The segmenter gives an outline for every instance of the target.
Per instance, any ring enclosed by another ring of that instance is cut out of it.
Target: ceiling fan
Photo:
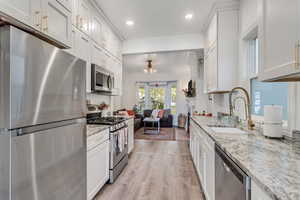
[[[153,60],[148,60],[146,61],[148,64],[144,70],[145,73],[149,73],[150,74],[158,72],[156,71],[158,70],[154,69],[152,64]]]

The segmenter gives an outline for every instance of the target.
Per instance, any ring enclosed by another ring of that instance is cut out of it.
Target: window
[[[177,89],[176,85],[173,85],[171,88],[171,106],[170,104],[171,110],[171,114],[176,115],[176,95]]]
[[[158,81],[156,82],[137,82],[137,101],[139,112],[143,112],[143,110],[148,109],[171,109],[171,114],[176,115],[177,111],[176,112],[177,106],[176,102],[177,94],[177,82],[175,81]]]
[[[283,108],[283,119],[286,120],[288,119],[288,83],[267,83],[258,81],[256,78],[251,80],[251,91],[252,113],[255,115],[260,116],[264,116],[264,112],[263,114],[265,104],[266,105],[281,105]]]
[[[250,77],[256,77],[259,71],[259,41],[257,37],[254,38],[249,40],[248,41],[248,65],[249,73]]]
[[[161,87],[151,87],[150,90],[150,95],[151,103],[150,101],[152,109],[164,109],[165,105],[165,88]]]
[[[251,92],[252,114],[254,115],[264,117],[264,105],[281,105],[283,108],[283,119],[287,121],[288,115],[288,83],[270,83],[262,82],[258,81],[257,76],[259,72],[259,39],[256,37],[251,37],[253,38],[248,40],[248,69],[250,81]]]

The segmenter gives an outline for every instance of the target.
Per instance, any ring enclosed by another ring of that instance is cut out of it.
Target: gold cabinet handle
[[[48,30],[48,16],[43,16],[43,21],[45,22],[44,25],[43,31],[46,32],[48,32],[49,28]]]
[[[42,21],[40,17],[40,13],[42,12],[38,11],[35,11],[34,14],[34,24],[40,31],[41,29]]]

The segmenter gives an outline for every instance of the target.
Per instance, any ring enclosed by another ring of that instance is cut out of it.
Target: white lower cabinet
[[[134,148],[134,119],[132,118],[128,120],[128,154],[132,152]]]
[[[193,121],[191,121],[190,130],[190,149],[193,161],[197,172],[207,200],[214,200],[215,198],[215,145],[212,139]]]
[[[273,199],[261,189],[255,182],[256,181],[251,180],[251,200],[271,200]]]
[[[100,133],[96,136],[90,140],[88,140],[88,145],[87,143],[88,148],[87,153],[87,199],[90,200],[94,198],[94,197],[107,181],[108,181],[109,177],[109,133],[110,132],[106,131],[104,133]]]

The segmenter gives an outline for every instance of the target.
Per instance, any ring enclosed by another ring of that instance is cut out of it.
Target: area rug
[[[144,128],[141,128],[135,132],[135,139],[152,140],[176,140],[175,133],[175,129],[173,128],[161,128],[160,130],[160,134],[144,134]]]

